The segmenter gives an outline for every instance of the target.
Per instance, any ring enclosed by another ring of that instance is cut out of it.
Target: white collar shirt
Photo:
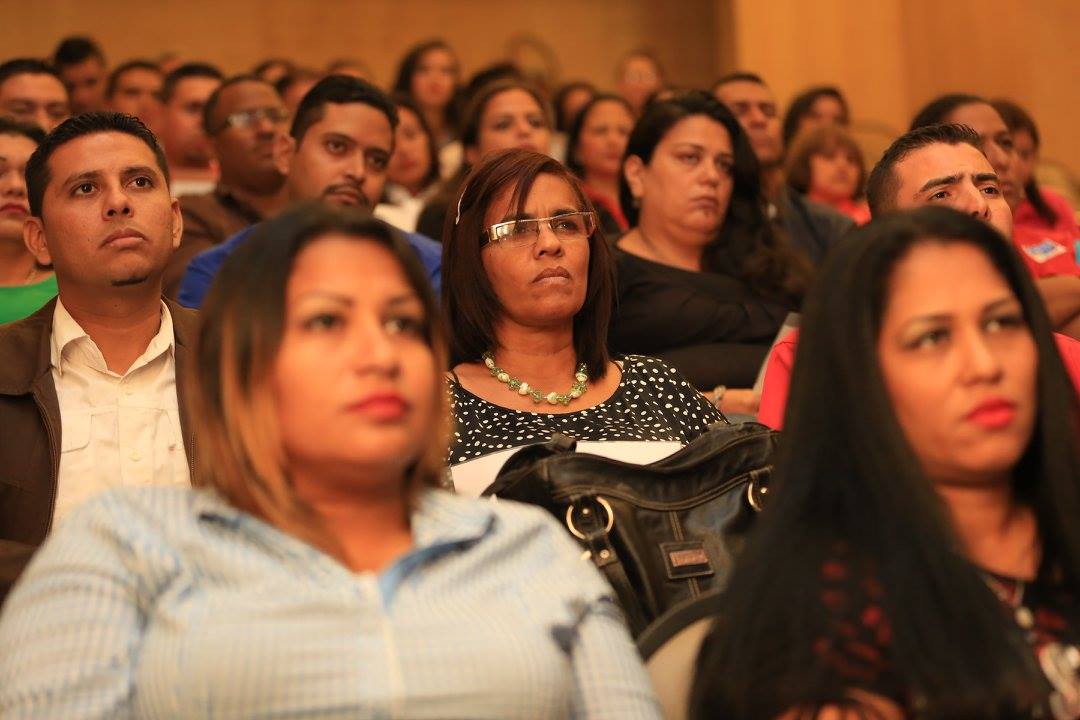
[[[58,299],[55,308],[51,341],[51,370],[61,415],[61,451],[53,525],[62,521],[74,508],[103,490],[117,487],[159,484],[190,484],[191,473],[182,437],[176,388],[175,341],[172,317],[165,303],[161,304],[161,326],[144,351],[122,375],[109,370],[100,349]]]

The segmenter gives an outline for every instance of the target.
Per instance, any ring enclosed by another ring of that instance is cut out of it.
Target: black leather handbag
[[[510,457],[484,495],[532,503],[545,508],[564,524],[615,589],[635,638],[670,606],[726,586],[732,562],[765,497],[778,433],[758,423],[718,424],[675,453],[650,465],[637,465],[575,451],[575,441],[557,434],[549,442],[527,446]]]

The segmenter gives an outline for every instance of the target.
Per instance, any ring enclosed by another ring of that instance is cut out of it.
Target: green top
[[[0,324],[7,323],[22,319],[32,314],[57,295],[58,289],[54,274],[41,282],[18,286],[10,286],[0,287]]]

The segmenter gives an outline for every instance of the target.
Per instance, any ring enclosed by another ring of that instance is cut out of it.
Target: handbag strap
[[[614,527],[615,520],[611,506],[601,498],[593,496],[584,496],[576,499],[568,509],[566,519],[569,531],[578,537],[587,550],[587,555],[605,577],[614,590],[624,611],[632,634],[636,635],[647,627],[649,620],[641,593],[631,582],[622,559],[611,541],[611,531]],[[578,521],[574,520],[575,509],[579,510]]]
[[[600,528],[587,534],[584,541],[589,551],[591,560],[602,573],[613,588],[626,615],[631,634],[635,636],[647,627],[648,620],[641,605],[640,596],[630,581],[622,561],[612,545],[607,531]]]

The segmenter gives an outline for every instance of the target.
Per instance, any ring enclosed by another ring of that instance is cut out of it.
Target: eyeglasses
[[[224,123],[215,130],[214,135],[228,128],[244,129],[252,127],[262,120],[268,120],[275,125],[283,123],[290,117],[286,109],[278,107],[265,107],[235,112],[226,117]]]
[[[541,218],[531,218],[506,221],[490,226],[484,233],[482,246],[487,244],[500,247],[514,248],[533,244],[539,237],[542,223],[546,223],[556,237],[562,242],[569,242],[588,239],[596,229],[596,214],[590,211],[582,211]]]

